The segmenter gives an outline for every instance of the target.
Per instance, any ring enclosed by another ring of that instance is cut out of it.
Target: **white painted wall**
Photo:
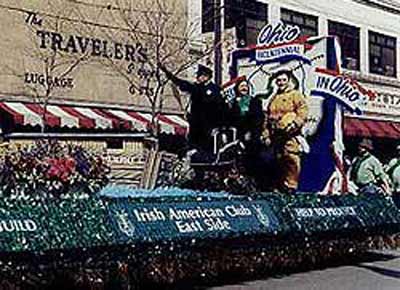
[[[187,1],[189,18],[188,16],[189,25],[194,28],[193,32],[193,36],[194,40],[202,41],[202,33],[201,29],[202,25],[201,26],[202,16],[202,1],[200,0],[185,0],[183,1]]]
[[[397,79],[400,79],[400,14],[396,14],[362,4],[349,0],[282,0],[278,1],[272,0],[258,0],[269,5],[269,9],[276,11],[283,7],[289,9],[319,17],[319,31],[321,35],[328,34],[328,28],[327,21],[331,20],[355,26],[360,28],[360,59],[361,63],[360,68],[362,74],[369,75],[368,31],[373,31],[397,38]],[[270,20],[274,22],[279,20],[280,15],[272,14]],[[383,76],[379,76],[384,79],[392,79]]]
[[[280,9],[285,8],[312,15],[319,17],[319,31],[320,35],[326,35],[328,31],[328,26],[327,21],[331,20],[355,26],[360,28],[360,59],[361,63],[360,66],[361,74],[365,75],[369,75],[368,38],[368,31],[370,30],[397,38],[397,79],[400,80],[400,13],[396,14],[355,2],[351,0],[257,0],[268,4],[268,15],[270,24],[280,21]],[[186,0],[188,2],[192,16],[201,19],[201,0]],[[383,79],[392,80],[394,79],[382,76],[378,76]],[[201,35],[201,25],[199,32]]]

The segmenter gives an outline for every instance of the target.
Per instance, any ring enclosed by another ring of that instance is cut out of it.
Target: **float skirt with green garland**
[[[10,198],[0,198],[0,252],[3,269],[0,281],[13,281],[24,289],[42,289],[59,281],[69,279],[70,283],[89,289],[95,284],[112,285],[151,283],[165,284],[180,282],[191,279],[210,280],[227,273],[250,275],[299,268],[304,269],[331,259],[342,259],[362,253],[372,248],[397,245],[397,235],[400,231],[400,213],[390,197],[371,195],[356,196],[350,195],[324,197],[314,194],[304,194],[291,196],[269,193],[261,193],[244,196],[231,195],[226,193],[197,192],[172,188],[149,191],[136,191],[119,187],[107,187],[97,196],[83,196],[77,193],[68,198],[45,198],[30,196],[18,199]]]

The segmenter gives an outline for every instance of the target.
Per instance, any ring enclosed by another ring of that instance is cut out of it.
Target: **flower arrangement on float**
[[[86,150],[82,146],[69,144],[63,144],[59,142],[51,140],[40,140],[30,145],[22,146],[17,146],[3,145],[0,161],[0,193],[4,196],[21,197],[34,195],[35,196],[56,197],[65,196],[69,194],[78,193],[82,195],[89,195],[98,191],[108,183],[108,178],[109,168],[102,157]]]

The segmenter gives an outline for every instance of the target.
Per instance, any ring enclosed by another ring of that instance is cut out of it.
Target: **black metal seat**
[[[194,149],[194,150],[188,152],[191,167],[196,168],[200,167],[205,169],[208,168],[223,167],[232,165],[235,161],[237,156],[240,152],[243,147],[242,143],[237,138],[237,132],[236,128],[232,127],[226,128],[217,128],[212,131],[211,136],[213,139],[213,152],[208,152]]]

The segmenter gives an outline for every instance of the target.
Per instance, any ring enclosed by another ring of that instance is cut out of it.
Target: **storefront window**
[[[373,73],[386,76],[395,77],[396,75],[396,38],[388,36],[378,33],[369,31],[369,48],[370,72]]]
[[[338,37],[340,42],[342,54],[342,67],[347,69],[354,70],[360,70],[360,29],[356,27],[341,23],[332,21],[328,21],[328,31],[329,35],[334,35]]]
[[[294,11],[282,8],[281,11],[281,18],[282,22],[288,25],[298,26],[301,30],[301,35],[314,36],[318,35],[318,17],[306,14],[301,13]]]

